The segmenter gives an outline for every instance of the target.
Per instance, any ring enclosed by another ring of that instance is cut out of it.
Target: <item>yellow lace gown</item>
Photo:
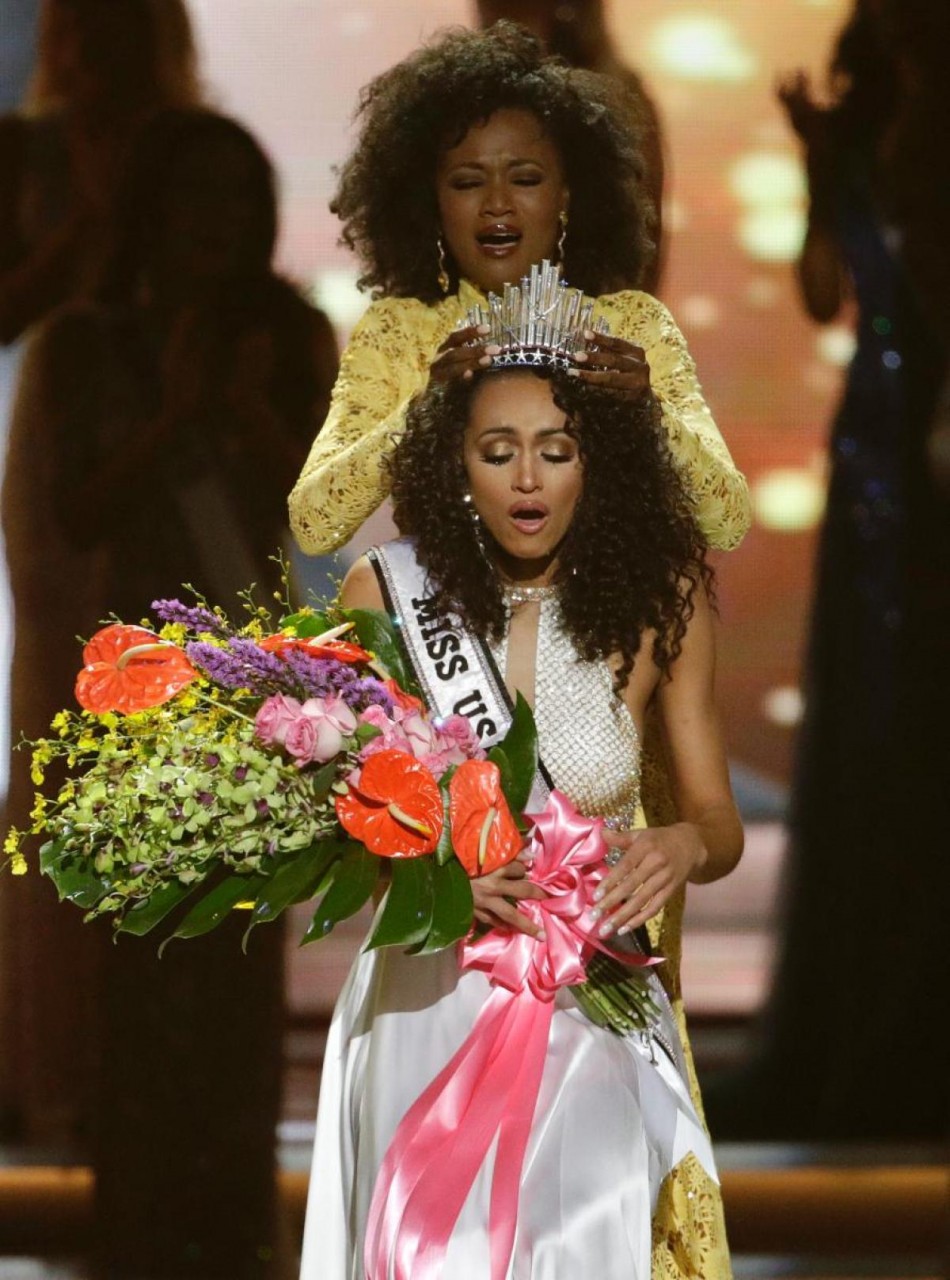
[[[373,302],[356,327],[344,353],[328,416],[289,500],[291,525],[301,549],[312,554],[329,553],[346,543],[389,494],[383,460],[403,428],[407,402],[424,387],[436,349],[484,296],[463,280],[458,294],[432,305],[413,299],[388,298]],[[686,343],[667,309],[649,294],[627,291],[598,298],[594,315],[606,319],[611,332],[643,348],[650,368],[651,386],[660,403],[672,453],[694,497],[698,522],[709,544],[719,550],[737,547],[750,524],[748,485],[734,464],[705,402]],[[665,1181],[654,1218],[653,1280],[732,1280],[720,1191],[693,1157],[686,1157]],[[685,1021],[680,980],[681,932],[685,893],[679,893],[650,924],[652,942],[666,961],[661,970],[683,1036],[694,1103],[702,1114]],[[676,820],[656,733],[648,719],[642,755],[642,801],[648,824],[657,825]]]

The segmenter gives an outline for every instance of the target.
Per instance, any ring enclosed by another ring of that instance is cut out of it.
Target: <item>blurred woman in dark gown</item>
[[[849,294],[857,305],[856,349],[831,435],[831,468],[825,524],[821,534],[805,684],[805,717],[798,746],[790,816],[791,865],[782,943],[760,1059],[738,1088],[712,1090],[710,1109],[729,1133],[770,1137],[871,1139],[936,1137],[945,1123],[948,1062],[936,1024],[947,975],[941,908],[948,820],[948,717],[947,636],[950,632],[950,514],[928,467],[927,443],[947,351],[915,262],[918,228],[909,215],[930,183],[926,155],[911,123],[910,66],[886,4],[860,0],[838,43],[832,66],[832,106],[817,106],[805,75],[792,76],[779,91],[791,123],[804,144],[811,199],[808,230],[798,270],[806,307],[820,323],[834,319]],[[945,266],[947,240],[930,259],[935,273]]]
[[[108,243],[112,204],[119,173],[139,128],[160,108],[193,104],[200,97],[191,27],[183,0],[44,0],[40,10],[36,68],[22,109],[0,118],[0,344],[12,344],[60,303],[90,294],[96,286]],[[79,918],[66,919],[45,905],[48,888],[21,886],[14,907],[7,892],[0,897],[0,1041],[0,1130],[12,1136],[61,1141],[85,1130],[89,1071],[84,1048],[91,1009],[75,958],[87,947]],[[65,659],[39,636],[30,675],[18,674],[12,740],[24,729],[39,732],[40,717],[28,709],[33,696],[44,712],[53,690],[68,691],[67,677],[56,670]],[[23,523],[16,606],[32,617],[43,616],[42,595],[50,528],[49,511],[41,504],[31,517],[42,536],[32,544]],[[11,791],[4,816],[7,822],[23,821],[33,800],[23,755],[12,759]],[[5,442],[20,350],[0,351],[0,442]],[[51,581],[69,584],[78,617],[84,617],[83,600],[95,587],[95,571],[77,575],[65,549]],[[21,618],[19,646],[21,668],[32,623]],[[63,999],[64,982],[74,981],[71,999]]]
[[[34,737],[57,708],[69,703],[80,651],[73,637],[90,634],[110,610],[134,622],[160,597],[180,595],[185,581],[232,610],[238,607],[236,592],[256,581],[264,599],[277,584],[276,555],[286,523],[286,494],[322,418],[336,371],[336,347],[328,321],[271,269],[278,223],[273,172],[257,142],[236,123],[206,111],[171,111],[156,116],[140,135],[118,193],[114,255],[99,302],[62,309],[40,329],[27,354],[12,430],[3,498],[3,517],[17,618],[12,723]],[[282,929],[271,930],[242,957],[239,921],[231,929],[156,957],[156,942],[94,937],[98,974],[83,974],[84,1049],[95,1043],[96,1010],[101,1031],[95,1093],[100,1121],[95,1146],[100,1228],[97,1243],[104,1275],[239,1279],[273,1274],[274,1157],[281,1071]],[[28,972],[37,952],[55,951],[62,971],[77,955],[58,943],[60,923],[74,909],[49,902],[47,937],[16,929],[16,972]],[[53,997],[77,999],[64,972],[59,993],[27,984],[24,1015],[42,1020]],[[9,807],[21,817],[30,808],[26,759],[15,760]],[[50,886],[31,874],[33,892],[52,898]]]

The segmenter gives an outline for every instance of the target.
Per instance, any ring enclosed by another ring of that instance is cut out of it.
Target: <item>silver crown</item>
[[[584,332],[607,333],[609,329],[603,318],[593,321],[594,302],[586,298],[581,290],[570,287],[560,277],[560,267],[546,259],[539,265],[533,265],[528,276],[523,277],[519,285],[506,284],[502,295],[489,293],[486,307],[477,304],[468,311],[465,324],[472,326],[487,325],[491,331],[483,342],[500,346],[501,352],[492,358],[492,368],[519,367],[544,367],[568,370],[573,356],[585,349]]]

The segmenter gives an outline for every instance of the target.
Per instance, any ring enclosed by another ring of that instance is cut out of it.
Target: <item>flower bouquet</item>
[[[39,863],[63,898],[86,910],[88,918],[110,915],[118,932],[144,935],[165,921],[169,939],[196,937],[216,927],[238,907],[248,910],[248,930],[274,919],[293,904],[315,899],[315,910],[303,942],[322,938],[369,900],[386,864],[392,881],[367,946],[400,945],[428,953],[465,938],[473,922],[469,878],[516,856],[524,840],[515,818],[526,805],[537,762],[536,734],[529,709],[520,702],[506,739],[486,755],[463,716],[436,723],[423,709],[388,618],[374,611],[305,609],[274,623],[267,611],[248,606],[250,618],[240,627],[201,599],[192,607],[171,599],[154,602],[155,621],[138,626],[112,623],[88,641],[75,687],[81,711],[60,711],[53,720],[51,736],[32,743],[32,777],[38,789],[29,832],[10,831],[4,847],[16,875],[28,869],[24,848],[29,837],[43,837]]]

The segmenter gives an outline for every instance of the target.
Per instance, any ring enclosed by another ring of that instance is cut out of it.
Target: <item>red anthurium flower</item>
[[[487,760],[467,760],[458,766],[449,784],[451,830],[453,846],[457,856],[470,877],[487,874],[513,860],[521,849],[524,841],[511,813],[501,787],[500,772],[497,765]]]
[[[425,713],[424,705],[420,699],[402,689],[394,679],[390,677],[383,681],[384,686],[392,697],[396,707],[409,712]]]
[[[337,816],[345,830],[372,852],[381,856],[401,858],[425,855],[435,851],[443,826],[443,803],[439,786],[431,773],[422,763],[403,751],[385,750],[370,757],[362,767],[358,785],[336,799]]]
[[[141,627],[114,623],[99,631],[85,647],[83,654],[84,666],[77,678],[75,688],[77,700],[84,709],[100,714],[109,711],[118,711],[127,714],[157,706],[168,701],[196,678],[197,673],[182,650]]]
[[[316,658],[331,658],[343,663],[352,665],[370,662],[372,655],[358,645],[336,638],[330,633],[326,633],[329,639],[319,636],[304,638],[279,633],[260,640],[260,647],[270,652],[276,652],[281,655],[290,650],[297,650],[305,652]]]

